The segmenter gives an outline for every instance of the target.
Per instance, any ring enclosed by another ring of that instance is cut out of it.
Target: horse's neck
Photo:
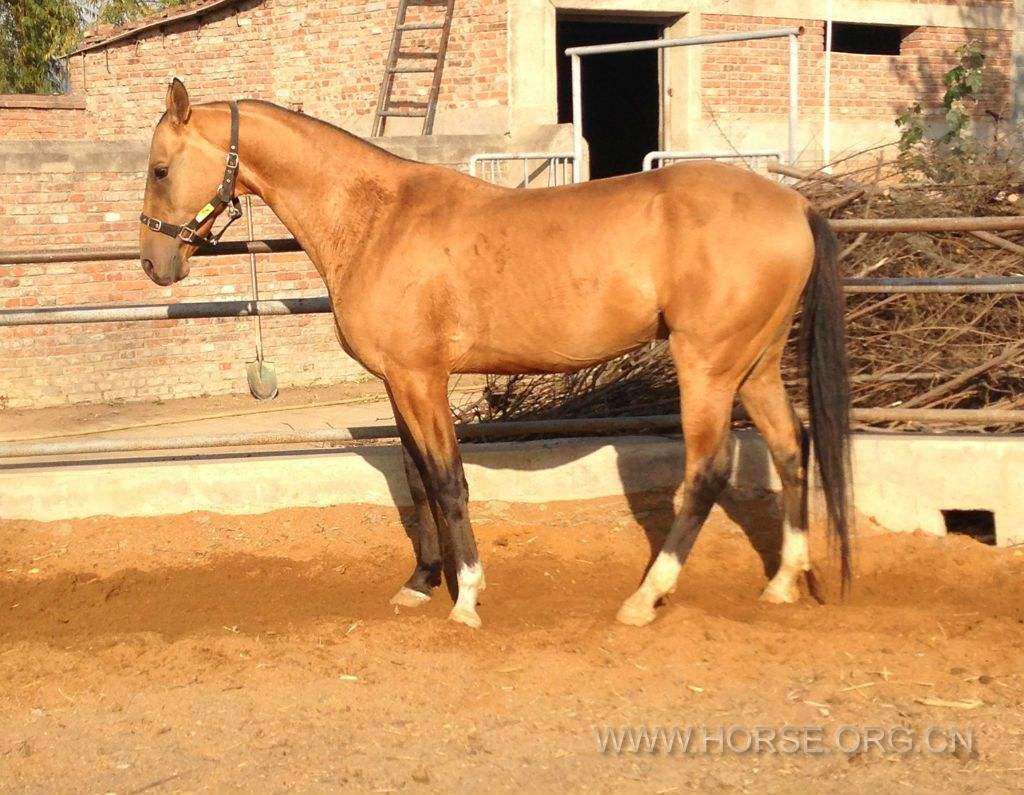
[[[404,175],[405,162],[355,137],[307,118],[259,105],[242,104],[240,108],[240,180],[245,188],[259,196],[276,214],[304,249],[325,278],[332,263],[346,263],[372,232],[371,228],[391,204],[386,197],[395,198]]]

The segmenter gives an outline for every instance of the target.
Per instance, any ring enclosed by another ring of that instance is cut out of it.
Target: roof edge
[[[115,34],[107,38],[87,44],[67,53],[64,57],[69,57],[104,48],[119,42],[131,39],[149,31],[205,15],[222,8],[240,4],[244,0],[213,0],[213,2],[186,10],[179,13],[157,19],[147,23],[143,22],[136,27]]]

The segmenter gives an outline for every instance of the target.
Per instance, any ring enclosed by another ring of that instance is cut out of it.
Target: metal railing
[[[658,150],[647,153],[644,158],[642,168],[644,172],[661,167],[667,163],[699,159],[722,160],[739,159],[744,161],[753,170],[757,170],[750,165],[750,160],[782,160],[782,152],[778,150],[763,150],[704,152],[669,150]],[[768,171],[767,165],[764,170]]]
[[[541,176],[546,174],[546,188],[573,183],[572,174],[572,164],[576,158],[572,152],[549,153],[545,152],[485,152],[472,155],[468,162],[468,173],[472,176],[481,178],[496,184],[502,184],[505,177],[501,168],[502,163],[513,161],[522,161],[522,179],[515,187],[522,188],[531,187]],[[534,161],[540,161],[539,165],[531,171],[529,164]]]
[[[787,161],[795,164],[798,117],[798,53],[797,38],[805,31],[801,26],[752,32],[708,35],[674,39],[664,39],[573,47],[565,50],[565,54],[570,57],[573,136],[573,182],[582,182],[581,168],[583,152],[582,115],[582,58],[586,56],[670,48],[781,38],[789,38],[788,69],[788,134]]]
[[[48,457],[243,447],[324,444],[330,445],[399,439],[398,428],[393,425],[382,425],[297,431],[278,431],[162,437],[112,438],[72,441],[20,441],[0,442],[0,459]],[[456,424],[455,429],[459,441],[480,441],[563,435],[588,436],[655,433],[676,434],[681,433],[681,417],[678,413],[635,417],[577,418],[542,420],[521,420]],[[1024,424],[1024,410],[975,409],[853,408],[850,417],[855,422],[888,422],[971,425],[1001,425]],[[733,414],[733,419],[748,420],[745,412],[739,408]],[[795,409],[801,419],[807,420],[806,409]]]
[[[248,300],[186,302],[167,304],[86,307],[82,306],[0,310],[0,327],[12,326],[197,319],[202,318],[231,318],[331,313],[328,296],[253,301]],[[903,278],[863,277],[844,279],[844,290],[852,293],[1024,294],[1024,277],[930,278]],[[882,219],[844,219],[831,222],[837,233],[871,232],[882,233],[905,232],[956,232],[1024,230],[1024,216],[991,216]],[[138,249],[118,248],[95,249],[65,249],[40,252],[0,252],[0,265],[63,262],[120,261],[138,259]],[[285,238],[259,241],[222,243],[214,248],[202,248],[194,255],[200,257],[232,256],[252,252],[264,254],[302,251],[296,240]]]
[[[268,316],[331,313],[328,296],[256,301],[214,301],[132,306],[68,307],[0,310],[0,327],[10,326]],[[389,426],[312,431],[231,434],[131,440],[102,439],[80,442],[0,442],[0,458],[269,445],[334,443],[395,437],[396,430]],[[643,417],[463,424],[457,430],[462,440],[564,434],[636,433],[679,429],[678,415]],[[867,277],[844,279],[844,289],[851,293],[991,293],[1024,294],[1024,277],[940,278],[888,278]],[[957,218],[851,219],[832,222],[838,232],[975,231],[1024,230],[1024,216],[997,217]],[[982,425],[1024,424],[1024,411],[988,409],[934,409],[866,408],[853,410],[852,418],[860,422],[905,422],[935,424]],[[33,253],[0,251],[0,264],[138,259],[138,250],[108,247],[103,249],[55,250]],[[223,244],[197,252],[197,256],[211,257],[236,255],[250,252],[271,253],[302,251],[292,238]]]

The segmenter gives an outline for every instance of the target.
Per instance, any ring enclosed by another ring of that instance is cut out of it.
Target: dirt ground
[[[244,518],[201,513],[154,519],[95,519],[60,523],[0,522],[0,788],[7,791],[143,792],[236,791],[484,792],[866,791],[1021,791],[1024,778],[1024,551],[989,547],[969,538],[861,533],[855,589],[849,600],[770,607],[756,601],[765,573],[760,554],[774,525],[769,499],[750,507],[766,517],[749,538],[717,509],[684,570],[681,585],[649,628],[617,626],[615,609],[635,584],[647,555],[643,534],[623,499],[534,506],[477,504],[472,507],[488,582],[479,632],[444,621],[450,602],[444,593],[419,610],[396,609],[387,603],[412,564],[396,511],[358,506],[290,510]],[[644,725],[698,729],[704,739],[686,751],[600,753],[596,730]],[[820,733],[822,753],[743,752],[757,726]],[[944,744],[952,729],[973,737],[972,748]],[[666,513],[654,497],[632,509]],[[859,751],[871,731],[886,733],[879,744]],[[835,571],[822,552],[821,571]]]

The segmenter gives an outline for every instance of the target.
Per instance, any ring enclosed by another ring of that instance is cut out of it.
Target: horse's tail
[[[850,392],[845,345],[844,315],[845,301],[837,264],[837,240],[828,220],[809,207],[807,215],[815,246],[813,268],[804,292],[800,339],[802,356],[807,368],[807,399],[810,417],[810,438],[826,503],[829,528],[839,545],[843,594],[848,590],[851,576],[848,504],[850,496],[849,474],[850,470],[849,439]]]

